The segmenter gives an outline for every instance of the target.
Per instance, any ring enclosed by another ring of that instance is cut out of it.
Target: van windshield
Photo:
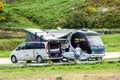
[[[101,39],[98,35],[87,35],[86,37],[89,42],[91,46],[104,46],[104,45]]]

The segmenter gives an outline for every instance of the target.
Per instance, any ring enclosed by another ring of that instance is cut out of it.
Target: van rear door
[[[61,50],[61,46],[60,42],[55,41],[51,41],[48,43],[49,49],[49,55],[51,58],[55,58],[62,57]]]

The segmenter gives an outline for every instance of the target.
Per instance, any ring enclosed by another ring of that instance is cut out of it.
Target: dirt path
[[[120,52],[106,52],[104,57],[102,58],[120,58]]]
[[[11,64],[11,62],[9,58],[0,58],[0,64]]]

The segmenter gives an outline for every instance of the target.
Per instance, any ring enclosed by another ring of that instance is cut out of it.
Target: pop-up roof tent
[[[26,41],[25,39],[26,43],[28,41],[42,41],[40,42],[51,40],[57,40],[66,39],[68,35],[72,33],[72,32],[76,30],[72,29],[68,29],[56,30],[52,29],[54,30],[44,30],[34,29],[28,28],[30,29],[25,29],[26,31]]]
[[[42,42],[50,40],[57,40],[57,38],[41,30],[37,29],[25,29],[26,31],[26,41],[25,39],[26,42],[33,41],[41,41]]]

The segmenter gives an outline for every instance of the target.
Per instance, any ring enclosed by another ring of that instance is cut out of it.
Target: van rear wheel
[[[102,57],[98,57],[100,58],[95,58],[96,61],[100,61],[101,62],[102,61]]]
[[[37,60],[38,63],[42,63],[43,61],[42,57],[40,55],[39,57],[38,55]]]
[[[17,63],[18,62],[16,57],[13,55],[11,58],[11,62],[13,63]]]

